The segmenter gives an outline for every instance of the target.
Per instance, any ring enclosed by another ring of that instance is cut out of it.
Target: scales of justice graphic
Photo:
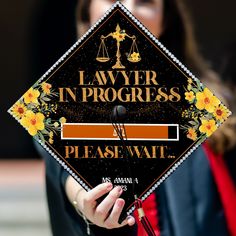
[[[102,35],[100,40],[101,40],[98,51],[97,55],[96,60],[103,63],[107,62],[111,59],[108,53],[107,47],[105,43],[105,39],[111,37],[116,40],[117,44],[116,61],[115,65],[112,66],[112,69],[124,69],[125,67],[121,62],[121,55],[120,50],[121,42],[126,40],[126,37],[132,40],[132,44],[129,53],[127,57],[127,60],[133,63],[136,63],[142,60],[137,46],[136,40],[136,36],[134,35],[131,36],[125,32],[126,31],[120,28],[119,24],[117,24],[116,29],[116,31],[108,34],[109,35],[104,36]]]

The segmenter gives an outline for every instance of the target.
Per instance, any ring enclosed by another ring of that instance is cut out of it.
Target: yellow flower
[[[59,121],[61,124],[67,123],[66,122],[66,118],[65,117],[61,117]]]
[[[133,52],[130,56],[131,60],[134,62],[138,62],[140,59],[140,54],[135,52]]]
[[[189,92],[185,92],[185,99],[190,102],[192,102],[195,98],[195,96],[193,92],[191,91]]]
[[[193,82],[191,78],[188,78],[188,83],[191,84]]]
[[[219,99],[213,95],[213,93],[207,88],[205,88],[203,92],[198,92],[196,95],[197,102],[196,103],[196,107],[200,110],[206,109],[208,112],[212,113],[214,111],[215,107],[219,105],[220,103]]]
[[[226,120],[226,119],[228,116],[227,108],[226,108],[221,104],[217,107],[216,107],[213,113],[216,119],[222,122],[225,120]]]
[[[23,99],[24,97],[24,101],[26,104],[33,103],[38,103],[38,97],[40,96],[40,92],[38,90],[31,88],[24,94]]]
[[[188,131],[187,136],[188,138],[193,140],[194,142],[197,138],[197,134],[195,129],[193,128],[189,128]]]
[[[53,138],[53,134],[54,135],[52,131],[50,131],[49,136],[51,138]]]
[[[217,128],[215,121],[216,120],[210,119],[212,120],[204,120],[200,121],[202,122],[202,124],[199,128],[199,129],[201,133],[205,133],[208,138]]]
[[[12,110],[13,114],[13,115],[20,119],[24,116],[27,109],[24,104],[19,101],[13,106]]]
[[[125,38],[125,34],[121,33],[120,33],[116,31],[116,33],[115,31],[112,35],[112,37],[118,41],[123,41]]]
[[[54,143],[54,140],[51,138],[49,138],[49,143],[52,144]]]
[[[49,95],[50,94],[50,90],[52,86],[51,84],[45,82],[44,81],[41,85],[42,88],[44,93]]]
[[[45,127],[44,122],[45,116],[41,113],[36,113],[36,115],[33,111],[27,110],[29,111],[26,111],[25,115],[21,120],[21,125],[27,129],[30,135],[35,136],[39,130],[44,130]]]

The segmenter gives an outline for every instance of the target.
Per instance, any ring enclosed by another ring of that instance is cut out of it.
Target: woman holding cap
[[[233,235],[235,229],[232,223],[232,213],[231,209],[235,204],[230,205],[226,200],[229,195],[235,194],[235,186],[232,180],[235,176],[235,172],[228,170],[227,166],[233,154],[227,151],[235,145],[235,132],[233,128],[233,118],[228,121],[209,141],[192,154],[193,156],[184,162],[149,198],[144,204],[149,209],[145,212],[153,216],[148,216],[157,235],[170,236],[180,236],[211,235],[218,236]],[[112,183],[104,183],[87,192],[65,171],[51,158],[46,158],[47,176],[47,188],[52,227],[54,236],[100,235],[114,235],[145,235],[141,228],[137,226],[135,218],[131,215],[120,224],[117,222],[124,205],[124,200],[120,197],[123,190],[119,187],[113,188]],[[187,10],[182,0],[123,0],[122,3],[181,61],[187,65],[202,81],[227,103],[223,95],[228,93],[227,89],[223,90],[215,73],[210,70],[198,52]],[[77,10],[77,27],[78,35],[82,36],[112,5],[116,1],[108,0],[79,0]],[[227,183],[231,192],[226,194],[221,183],[217,182],[222,177]],[[96,200],[105,194],[109,195],[98,205]],[[55,175],[61,180],[55,182]],[[215,162],[215,158],[220,159],[220,163]],[[221,158],[224,153],[225,159]],[[43,156],[48,155],[43,152]]]

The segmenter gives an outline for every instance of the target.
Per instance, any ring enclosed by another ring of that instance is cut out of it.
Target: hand
[[[120,224],[118,222],[121,213],[125,203],[123,199],[119,198],[122,193],[122,188],[118,186],[114,188],[111,183],[104,183],[97,186],[88,192],[83,189],[72,177],[68,177],[66,185],[66,190],[68,197],[72,200],[69,196],[70,189],[68,188],[72,187],[74,188],[77,184],[77,188],[76,194],[79,191],[76,198],[78,210],[81,211],[86,218],[98,226],[103,227],[108,229],[119,228],[124,226],[128,224],[128,225],[132,226],[135,222],[134,217],[129,217]],[[97,204],[97,199],[108,193],[109,193],[101,203]]]

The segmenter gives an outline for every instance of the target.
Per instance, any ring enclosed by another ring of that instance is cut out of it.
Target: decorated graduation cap
[[[130,215],[135,210],[135,198],[144,201],[186,158],[225,121],[231,113],[210,90],[205,86],[120,3],[116,2],[95,25],[90,28],[26,93],[10,108],[9,112],[51,155],[58,162],[88,191],[103,182],[110,182],[123,188],[123,193],[121,197],[125,199],[125,205],[122,218],[126,215]]]

